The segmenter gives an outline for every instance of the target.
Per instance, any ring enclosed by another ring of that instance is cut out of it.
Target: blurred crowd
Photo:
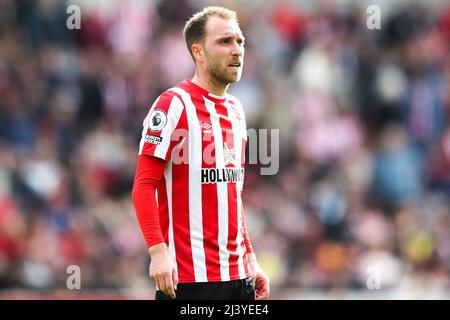
[[[287,288],[331,290],[337,288],[367,289],[380,281],[381,289],[402,290],[414,295],[449,296],[450,285],[450,6],[417,2],[381,10],[381,29],[369,30],[366,25],[366,6],[351,1],[314,4],[306,1],[216,1],[236,11],[247,42],[243,78],[229,90],[244,103],[248,128],[279,129],[280,144],[271,146],[272,153],[279,151],[280,169],[277,175],[262,176],[259,165],[247,165],[243,197],[248,228],[259,262],[268,274],[275,293]],[[66,290],[67,267],[74,264],[81,268],[82,290],[153,290],[148,274],[149,259],[130,198],[143,120],[155,98],[166,89],[193,75],[193,65],[180,31],[190,15],[210,1],[171,0],[157,1],[108,1],[8,0],[0,2],[0,289]],[[68,5],[75,4],[81,8],[81,29],[70,30],[66,25]]]

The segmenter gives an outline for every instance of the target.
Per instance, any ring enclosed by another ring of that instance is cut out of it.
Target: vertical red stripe
[[[247,256],[248,255],[244,254],[243,259],[244,268],[246,276],[249,276],[250,274],[250,272],[248,264]],[[244,251],[245,253],[245,250]]]
[[[245,168],[245,158],[246,146],[246,142],[248,142],[244,139],[242,139],[241,157],[241,164],[242,168]]]
[[[208,281],[217,281],[221,279],[220,272],[220,262],[218,236],[218,207],[217,184],[202,184],[202,210],[203,232],[203,242],[205,253],[205,261]],[[202,137],[202,168],[216,168],[214,136],[212,126],[209,132],[201,127],[203,123],[211,124],[210,114],[206,108],[202,95],[191,99],[196,107],[197,115]],[[206,155],[210,159],[205,159]]]
[[[230,252],[229,263],[229,267],[230,279],[235,279],[239,278],[238,259],[237,247],[238,245],[236,240],[238,232],[238,227],[236,193],[236,183],[228,183],[228,196],[229,214],[229,218],[228,251]]]
[[[241,158],[241,167],[245,169],[245,161],[246,143],[247,141],[243,138],[242,137]],[[243,261],[244,266],[246,275],[250,273],[248,265],[248,262],[246,254],[244,254]],[[241,199],[241,223],[243,223],[244,219],[243,220],[244,214],[244,210],[242,200],[242,189],[239,195]],[[242,235],[242,236],[244,240],[242,243],[243,247],[243,251],[246,253],[247,252],[246,248],[244,235]]]
[[[191,246],[189,211],[189,163],[172,164],[172,209],[173,231],[176,256],[179,278],[180,282],[191,282],[195,280],[193,261]],[[188,129],[186,111],[184,110],[179,121],[185,123],[186,128]],[[190,143],[186,139],[184,143]],[[186,150],[189,148],[182,148],[182,150]]]
[[[238,245],[236,241],[238,230],[238,225],[236,189],[236,183],[229,182],[227,185],[228,201],[228,242],[227,247],[230,254],[229,259],[229,271],[230,279],[235,279],[239,278],[238,260],[237,247]],[[230,150],[235,148],[234,143],[234,133],[232,129],[232,124],[228,116],[228,111],[224,104],[216,104],[216,110],[220,116],[220,124],[222,129],[223,139],[224,142]],[[236,167],[235,163],[241,159],[236,159],[235,153],[232,158],[233,161],[228,163],[225,167]]]
[[[243,260],[244,268],[246,275],[249,275],[250,273],[250,269],[249,271],[247,256],[246,254],[248,253],[245,241],[244,233],[244,229],[242,226],[242,238],[243,240],[241,244],[244,253]],[[243,225],[244,221],[244,209],[243,204],[241,199],[241,222]],[[238,195],[241,196],[241,195],[242,194]]]
[[[192,281],[195,277],[194,271],[190,237],[189,204],[189,164],[172,164],[172,187],[173,229],[176,257],[180,281]]]

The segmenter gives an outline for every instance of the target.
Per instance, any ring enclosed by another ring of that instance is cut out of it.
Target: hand
[[[149,268],[149,273],[151,278],[155,281],[156,285],[164,294],[169,295],[173,300],[176,296],[175,290],[177,290],[178,279],[178,275],[175,264],[170,256],[166,243],[159,243],[149,248],[149,252],[151,256],[151,262]]]
[[[255,286],[256,298],[258,300],[264,300],[268,299],[270,292],[270,285],[268,276],[265,274],[259,265],[253,253],[249,258],[249,262],[250,268],[254,282]]]

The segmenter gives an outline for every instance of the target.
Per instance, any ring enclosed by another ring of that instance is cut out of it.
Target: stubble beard
[[[237,74],[231,74],[227,73],[227,66],[223,67],[217,61],[213,59],[209,56],[207,56],[209,61],[207,65],[207,70],[211,77],[211,80],[214,84],[219,85],[223,85],[225,86],[239,81],[242,73],[238,72]]]

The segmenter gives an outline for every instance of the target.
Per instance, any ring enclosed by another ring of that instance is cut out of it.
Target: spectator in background
[[[416,151],[409,144],[408,138],[404,129],[400,126],[395,124],[391,124],[380,134],[380,149],[375,155],[374,163],[373,184],[373,190],[374,196],[379,197],[379,199],[388,212],[394,207],[404,202],[410,201],[418,197],[421,193],[423,189],[422,179],[423,171],[423,166],[420,158]]]

